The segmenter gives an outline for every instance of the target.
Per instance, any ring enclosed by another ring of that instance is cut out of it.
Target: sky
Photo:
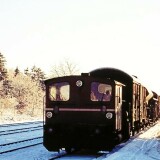
[[[123,70],[132,75],[136,75],[143,81],[153,90],[160,94],[160,61],[158,56],[160,52],[160,0],[75,0],[0,0],[0,52],[3,54],[7,61],[7,66],[10,68],[16,68],[17,66],[21,70],[35,66],[39,67],[48,74],[52,71],[52,67],[61,63],[66,59],[70,62],[76,65],[80,72],[88,72],[97,68],[104,67],[113,67]]]

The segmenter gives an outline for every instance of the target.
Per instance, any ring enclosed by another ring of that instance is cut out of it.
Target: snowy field
[[[93,155],[85,154],[81,155],[75,154],[60,158],[58,159],[73,160],[160,160],[160,138],[156,138],[160,136],[160,120],[156,125],[151,128],[144,133],[138,136],[137,138],[133,139],[132,138],[128,141],[115,147],[112,152],[104,154],[96,159]],[[0,154],[0,160],[48,160],[52,158],[58,154],[57,152],[50,152],[45,149],[42,144],[28,148],[3,154]],[[33,132],[29,133],[32,134],[32,133]]]
[[[132,140],[131,138],[128,142],[126,142],[125,146],[120,149],[118,148],[122,145],[123,146],[124,144],[119,145],[119,146],[112,151],[115,152],[110,155],[107,155],[105,160],[160,160],[160,121],[154,126],[147,131],[136,138]],[[159,138],[157,138],[158,136]],[[116,150],[117,148],[117,152]]]

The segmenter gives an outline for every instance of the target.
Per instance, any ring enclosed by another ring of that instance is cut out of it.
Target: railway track
[[[14,151],[25,148],[31,147],[37,145],[42,144],[42,134],[41,132],[43,127],[42,122],[38,121],[39,122],[30,122],[22,123],[8,124],[0,125],[0,136],[4,138],[0,140],[0,154],[4,154],[5,153]],[[33,132],[34,134],[31,133]],[[35,136],[33,135],[36,134]],[[38,133],[40,134],[37,134]],[[16,138],[17,137],[19,138]]]
[[[19,133],[33,131],[38,130],[42,130],[43,127],[41,126],[38,126],[34,127],[28,127],[24,128],[14,129],[8,130],[0,131],[0,136],[6,135]]]
[[[66,152],[62,150],[63,151],[61,151],[56,155],[52,158],[48,159],[49,160],[54,160],[59,159],[57,160],[70,159],[75,159],[73,160],[78,159],[83,159],[81,158],[89,160],[97,159],[97,160],[102,158],[103,155],[107,153],[101,152],[95,152],[97,151],[93,152],[95,151],[84,150],[76,151],[71,154],[67,154]]]
[[[1,144],[0,147],[0,154],[2,154],[18,150],[34,146],[42,144],[42,141],[43,137],[36,137],[34,138],[23,140],[18,141],[9,143]]]
[[[34,122],[30,122],[18,123],[6,124],[2,124],[1,123],[0,128],[7,127],[11,127],[22,126],[23,124],[23,126],[37,124],[42,124],[42,121],[36,121]]]

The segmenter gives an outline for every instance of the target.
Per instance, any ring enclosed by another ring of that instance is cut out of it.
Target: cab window
[[[50,95],[49,93],[50,100],[55,101],[68,101],[69,99],[70,90],[70,86],[68,82],[63,82],[59,83],[56,83],[51,86],[50,86],[49,91]]]
[[[91,85],[91,96],[90,94],[91,101],[109,101],[111,100],[112,92],[112,86],[108,84],[96,82],[92,82]]]

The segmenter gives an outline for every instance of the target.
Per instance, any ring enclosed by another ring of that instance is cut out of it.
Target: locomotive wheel
[[[114,141],[113,143],[110,143],[107,148],[108,151],[112,151],[112,150],[115,146],[116,145]]]
[[[67,153],[68,154],[72,153],[71,152],[71,148],[70,147],[66,147],[65,150]]]
[[[131,134],[130,127],[130,122],[127,121],[127,125],[126,130],[124,134],[124,136],[125,134],[124,139],[128,140],[130,137],[130,132]]]
[[[74,149],[70,147],[66,147],[65,150],[67,153],[67,154],[71,154],[73,150]]]

